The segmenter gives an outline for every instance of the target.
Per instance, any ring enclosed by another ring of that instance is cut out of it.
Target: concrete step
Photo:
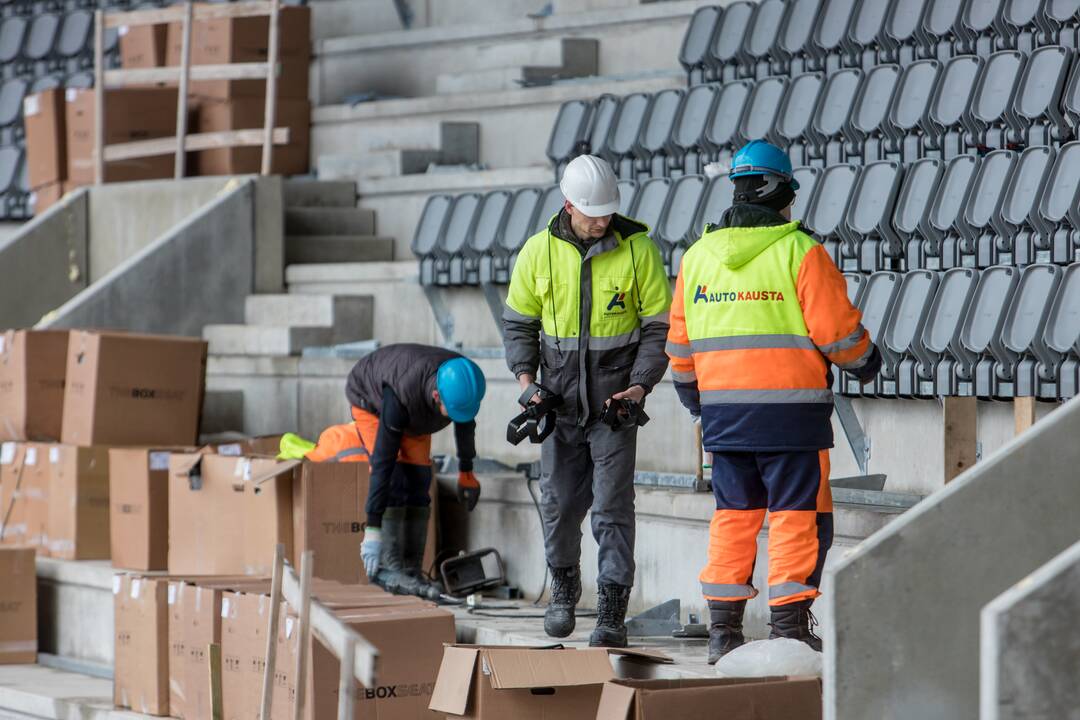
[[[299,354],[304,347],[333,344],[333,328],[325,326],[314,327],[306,326],[297,326],[291,327],[224,324],[220,325],[207,325],[203,331],[203,337],[208,343],[208,352],[212,355],[238,355],[287,356]]]
[[[286,238],[286,264],[357,262],[381,262],[394,260],[394,238],[365,235],[335,235],[333,236],[290,236]]]
[[[245,321],[248,325],[279,327],[291,326],[310,327],[331,327],[334,331],[334,343],[369,339],[371,331],[371,320],[375,299],[371,296],[281,294],[248,295],[245,304]]]
[[[300,235],[375,235],[375,214],[372,210],[353,207],[335,207],[333,208],[287,208],[285,214],[285,236]]]
[[[200,427],[200,434],[205,435],[210,435],[228,432],[240,432],[244,425],[244,397],[242,392],[232,391],[215,391],[207,390],[204,395]]]
[[[510,90],[522,86],[550,84],[553,80],[591,76],[599,74],[599,44],[596,40],[584,38],[563,38],[562,42],[562,53],[558,62],[552,64],[515,66],[505,65],[466,72],[440,73],[436,80],[436,93],[441,94],[496,92]]]
[[[286,208],[309,207],[356,207],[356,190],[355,183],[347,181],[331,181],[300,179],[284,179],[284,199]]]
[[[345,178],[349,179],[364,178],[392,177],[424,173],[432,163],[441,163],[441,152],[436,149],[389,149],[374,151],[369,153],[344,155],[340,154],[320,155],[316,161],[318,178],[331,180]]]
[[[480,123],[436,119],[393,124],[380,130],[377,134],[367,134],[349,138],[348,144],[330,144],[322,146],[313,154],[317,159],[317,174],[320,180],[354,180],[367,177],[382,177],[425,172],[431,163],[449,165],[478,163],[480,159]]]

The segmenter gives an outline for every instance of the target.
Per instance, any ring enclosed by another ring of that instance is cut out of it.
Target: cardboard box
[[[293,720],[296,692],[295,677],[296,660],[299,648],[297,626],[298,620],[286,603],[282,603],[277,642],[277,652],[274,676],[274,685],[272,703],[271,720]]]
[[[67,171],[65,115],[65,97],[63,89],[55,88],[29,95],[23,99],[23,112],[25,127],[28,181],[31,188],[38,189],[52,183],[59,183],[66,179]]]
[[[309,171],[310,129],[311,104],[305,99],[283,99],[278,102],[274,126],[289,128],[290,138],[288,145],[274,145],[271,173],[285,175],[305,174]],[[264,128],[265,107],[263,98],[246,97],[232,100],[204,100],[199,105],[197,126],[199,132],[212,132],[243,129]],[[250,146],[197,151],[191,153],[194,172],[199,175],[228,175],[258,173],[261,167],[262,146]]]
[[[167,23],[156,25],[122,26],[118,29],[120,59],[122,68],[151,68],[164,66],[166,54],[167,32]]]
[[[176,134],[177,92],[176,88],[122,88],[108,91],[105,104],[105,143],[110,144],[172,136]],[[66,106],[65,113],[68,181],[80,184],[94,183],[94,169],[93,156],[95,132],[94,89],[68,88],[65,92]],[[108,162],[105,169],[105,182],[118,182],[173,178],[175,157],[172,153],[167,155]]]
[[[48,503],[49,473],[47,445],[7,442],[0,446],[0,486],[4,487],[0,493],[4,500],[3,512],[6,519],[2,532],[2,544],[36,548],[43,554],[47,554],[49,511]]]
[[[822,718],[822,697],[820,681],[816,678],[765,677],[760,678],[673,679],[667,680],[613,680],[604,685],[595,720],[665,720],[669,718],[688,718],[709,717],[726,718],[747,717],[751,707],[753,720],[816,720]]]
[[[35,217],[41,215],[51,207],[59,202],[64,197],[64,185],[61,181],[47,184],[32,191],[30,195],[30,203],[32,212]]]
[[[79,447],[67,445],[49,445],[47,449],[49,467],[47,544],[50,557],[68,560],[108,559],[110,553],[109,451],[106,447]]]
[[[147,571],[162,571],[168,568],[168,516],[169,458],[176,449],[162,448],[112,448],[109,453],[109,476],[111,555],[113,567]],[[181,450],[190,453],[190,447]]]
[[[61,437],[64,444],[128,446],[190,446],[196,443],[204,385],[207,343],[193,338],[92,331],[71,331],[68,347],[67,377]]]
[[[268,592],[224,592],[221,602],[222,633],[223,696],[222,701],[225,720],[249,720],[258,716],[265,662],[267,624],[271,604]]]
[[[61,432],[65,381],[67,363],[68,331],[9,330],[0,335],[0,440],[59,441]]]
[[[34,664],[37,659],[37,606],[35,550],[26,548],[0,548],[0,664]]]
[[[168,679],[169,643],[167,597],[169,579],[164,577],[142,577],[130,575],[115,575],[113,585],[115,612],[115,635],[114,704],[118,707],[131,709],[145,714],[169,716],[169,694]]]

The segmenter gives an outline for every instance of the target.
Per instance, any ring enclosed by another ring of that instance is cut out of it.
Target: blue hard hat
[[[789,157],[782,149],[764,140],[752,140],[737,151],[732,159],[732,167],[729,176],[732,180],[739,177],[758,175],[772,175],[777,176],[790,183],[792,190],[799,190],[799,185],[792,175],[792,165]]]
[[[481,369],[472,360],[462,357],[458,357],[443,362],[438,368],[436,382],[440,398],[451,420],[457,423],[465,423],[473,420],[478,412],[487,386]]]

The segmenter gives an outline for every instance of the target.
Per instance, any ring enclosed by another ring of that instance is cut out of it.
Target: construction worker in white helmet
[[[580,567],[581,524],[590,510],[593,535],[599,547],[597,623],[589,642],[592,646],[625,647],[626,637],[625,617],[635,572],[634,555],[635,530],[634,491],[636,432],[645,398],[667,369],[665,347],[671,291],[662,258],[645,225],[618,214],[619,198],[616,175],[605,159],[583,154],[569,163],[560,184],[566,203],[541,231],[527,240],[514,267],[503,317],[507,363],[523,391],[522,403],[539,402],[537,371],[545,394],[561,396],[553,433],[542,441],[541,507],[546,555],[552,578],[550,603],[545,615],[545,631],[552,637],[567,637],[575,629],[575,608],[581,596]]]

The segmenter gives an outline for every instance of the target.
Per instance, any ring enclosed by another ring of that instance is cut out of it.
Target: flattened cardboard
[[[37,607],[35,550],[27,548],[0,548],[0,664],[31,664],[37,661]]]
[[[68,331],[53,331],[9,330],[0,335],[0,440],[55,442],[60,439],[67,363]]]
[[[172,452],[191,452],[191,448],[112,448],[109,452],[109,476],[111,555],[113,567],[145,571],[165,571],[168,566],[168,508],[169,462]]]
[[[80,447],[55,444],[44,447],[43,452],[49,468],[47,547],[51,557],[67,560],[85,560],[108,559],[110,554],[109,466],[109,449],[105,447]]]
[[[653,680],[613,680],[604,685],[595,720],[662,720],[673,717],[695,719],[721,717],[727,720],[788,720],[792,718],[819,720],[822,715],[821,685],[817,678],[766,677],[762,678],[720,678]]]
[[[128,708],[146,714],[167,716],[169,712],[169,673],[168,666],[169,656],[168,609],[167,602],[169,579],[162,577],[145,577],[117,574],[114,578],[115,630],[114,703],[117,707]]]
[[[28,181],[31,188],[36,190],[50,184],[60,183],[66,179],[67,166],[64,89],[56,88],[26,96],[23,101]]]

